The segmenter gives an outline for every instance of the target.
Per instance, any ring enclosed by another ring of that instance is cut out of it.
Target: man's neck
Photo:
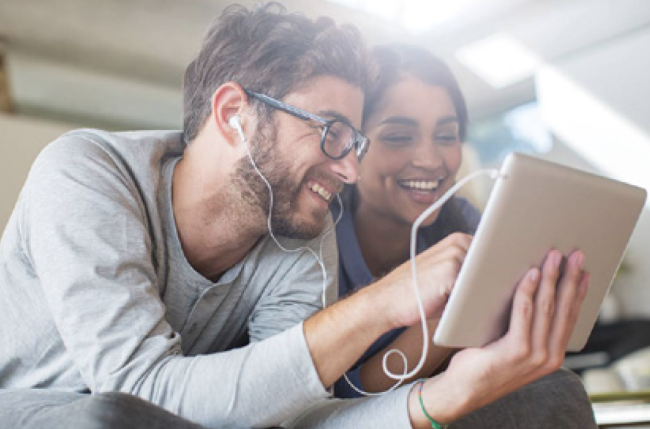
[[[176,165],[173,176],[172,195],[173,213],[180,241],[185,257],[195,270],[206,278],[215,281],[226,271],[243,259],[266,232],[266,224],[236,197],[228,192],[228,169],[214,166],[207,175],[200,163],[195,161],[196,155],[187,150],[185,156]],[[219,172],[223,172],[219,178]]]
[[[221,275],[240,261],[248,254],[258,241],[261,236],[260,234],[245,234],[246,228],[239,222],[233,222],[233,218],[215,214],[213,223],[201,225],[204,221],[200,219],[192,220],[194,216],[190,213],[181,209],[175,212],[176,223],[180,241],[185,257],[195,270],[208,279],[215,281],[219,279]]]

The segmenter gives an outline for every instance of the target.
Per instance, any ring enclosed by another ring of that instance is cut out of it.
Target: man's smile
[[[307,186],[315,193],[322,197],[325,201],[330,202],[333,194],[319,184],[317,183],[311,183],[311,184]]]

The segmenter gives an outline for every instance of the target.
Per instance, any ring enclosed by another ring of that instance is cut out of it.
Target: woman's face
[[[371,141],[369,150],[360,167],[361,178],[358,187],[360,197],[359,206],[399,223],[412,224],[420,214],[443,195],[453,184],[462,159],[458,120],[454,105],[446,89],[440,86],[431,86],[414,77],[407,76],[387,89],[372,115],[367,119],[364,131]],[[432,224],[437,217],[437,211],[424,224]]]

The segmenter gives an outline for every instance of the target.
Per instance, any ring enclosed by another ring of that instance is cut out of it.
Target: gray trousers
[[[204,429],[203,427],[175,415],[142,399],[124,393],[110,392],[93,395],[47,390],[35,390],[5,391],[0,390],[0,429],[151,429]]]
[[[120,393],[108,393],[85,395],[49,390],[0,391],[0,429],[185,429],[204,429],[203,427],[179,417],[142,399]],[[560,429],[565,428],[596,429],[591,405],[579,378],[569,371],[560,370],[505,397],[467,416],[451,425],[449,429],[478,429],[488,428],[511,429]],[[358,422],[345,421],[343,409],[357,400],[330,400],[301,418],[295,428],[308,427],[318,428],[320,420],[329,422],[322,426],[330,428],[359,428]],[[332,414],[341,415],[341,420],[331,419]]]
[[[574,373],[567,370],[560,370],[468,415],[448,427],[452,429],[501,428],[534,429],[559,429],[563,428],[592,429],[597,428],[592,407],[581,380]]]

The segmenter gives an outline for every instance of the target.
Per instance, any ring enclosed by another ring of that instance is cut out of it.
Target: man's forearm
[[[420,319],[416,297],[413,288],[411,266],[408,261],[375,283],[360,290],[351,296],[318,313],[305,322],[305,335],[317,371],[324,386],[329,387],[345,373],[362,355],[380,335],[392,329],[417,324]],[[420,290],[422,305],[426,317],[435,317],[440,314],[449,293],[449,285],[453,283],[460,267],[460,262],[469,244],[469,236],[453,235],[443,241],[440,252],[430,251],[417,257],[421,266],[430,268],[428,272],[420,271],[420,286]]]
[[[412,371],[420,362],[423,349],[423,336],[421,324],[416,324],[406,330],[390,344],[363,363],[360,370],[361,383],[365,391],[378,392],[384,391],[394,386],[397,381],[385,373],[383,365],[384,356],[392,350],[397,350],[405,355],[406,361],[398,354],[391,355],[387,362],[387,367],[394,375]],[[418,378],[431,376],[450,354],[452,349],[435,346],[431,342],[431,338],[438,324],[439,319],[428,321],[428,353],[420,371],[404,382],[409,382]],[[405,372],[405,362],[408,368]]]
[[[386,302],[370,289],[364,289],[349,297],[336,303],[313,316],[304,323],[305,336],[317,371],[324,387],[329,387],[345,373],[380,335],[393,328],[388,317],[382,317],[383,310],[379,307],[379,303]]]

